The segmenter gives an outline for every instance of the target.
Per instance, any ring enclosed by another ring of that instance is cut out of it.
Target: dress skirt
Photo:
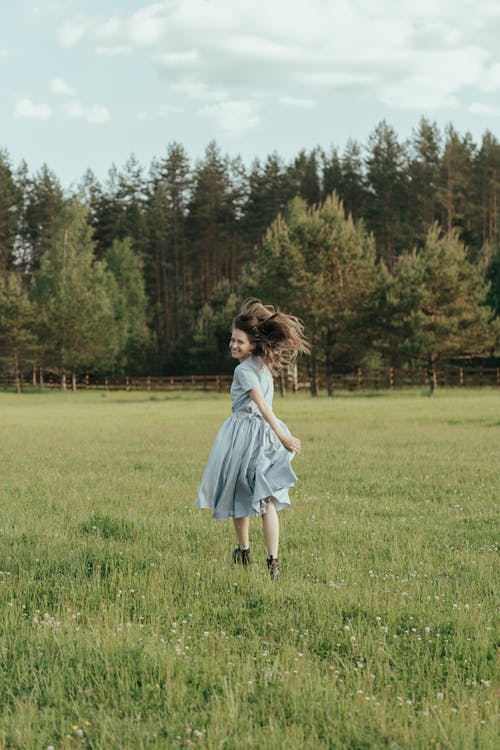
[[[225,520],[229,517],[252,517],[265,514],[265,506],[271,497],[275,500],[275,509],[280,510],[290,506],[288,491],[298,480],[290,464],[294,454],[285,449],[274,432],[259,413],[241,410],[235,413],[224,422],[217,435],[201,481],[196,502],[197,507],[212,510],[213,519]],[[289,436],[289,429],[280,421],[283,431]]]

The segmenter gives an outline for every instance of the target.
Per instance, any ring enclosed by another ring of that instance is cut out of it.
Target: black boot
[[[253,561],[250,552],[250,548],[245,549],[241,549],[239,545],[233,552],[233,562],[236,564],[240,564],[244,566],[251,566]]]
[[[267,559],[267,567],[269,571],[271,579],[275,580],[281,577],[281,574],[279,566],[279,562],[278,558],[274,558],[270,555]]]

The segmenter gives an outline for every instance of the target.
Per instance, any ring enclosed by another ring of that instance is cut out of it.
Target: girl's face
[[[251,343],[246,333],[238,329],[233,329],[229,345],[232,356],[240,361],[240,362],[250,356],[255,348],[255,344]]]

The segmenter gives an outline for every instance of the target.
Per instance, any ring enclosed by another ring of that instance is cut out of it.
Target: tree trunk
[[[19,365],[18,354],[16,350],[14,358],[15,368],[15,378],[16,392],[19,393],[21,392],[21,385],[20,380]]]
[[[311,396],[315,397],[318,395],[317,378],[317,367],[316,356],[313,350],[309,359],[308,364],[308,368],[310,383],[310,390]]]
[[[328,397],[334,397],[334,383],[333,366],[333,362],[329,348],[327,348],[325,354],[326,373],[326,377],[327,393]]]
[[[62,391],[66,391],[67,389],[66,372],[65,368],[63,368],[61,374],[61,389]]]
[[[429,360],[429,364],[428,369],[430,385],[430,394],[433,395],[437,391],[438,385],[438,380],[437,375],[436,364],[435,360],[432,356]]]
[[[296,363],[294,363],[290,368],[290,376],[292,383],[292,391],[293,393],[297,393],[299,389],[298,384],[298,368]]]
[[[73,369],[72,374],[72,389],[74,393],[75,391],[76,393],[77,389],[76,372]]]

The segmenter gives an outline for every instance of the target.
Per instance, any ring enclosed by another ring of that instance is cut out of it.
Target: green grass
[[[106,750],[197,747],[242,750],[325,748],[345,750],[450,748],[488,750],[496,747],[495,663],[495,578],[500,429],[500,395],[496,391],[442,391],[432,398],[418,392],[311,399],[306,396],[276,398],[276,411],[303,441],[303,455],[293,463],[300,480],[293,494],[293,510],[282,514],[282,581],[274,584],[268,580],[259,518],[251,522],[255,566],[250,572],[232,566],[233,530],[194,508],[193,500],[214,435],[230,408],[229,396],[61,393],[0,396],[1,475],[0,600],[0,749],[88,748]]]

